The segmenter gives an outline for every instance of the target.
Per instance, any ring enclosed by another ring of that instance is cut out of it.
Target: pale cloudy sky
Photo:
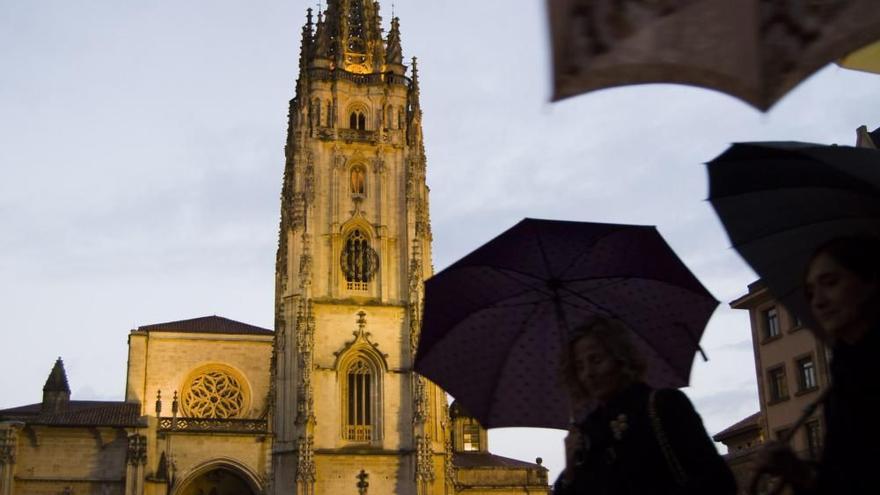
[[[57,356],[64,357],[75,399],[122,399],[128,331],[136,326],[213,314],[271,328],[273,279],[287,102],[293,95],[301,27],[310,1],[159,0],[147,3],[124,0],[11,0],[0,3],[0,312],[0,408],[40,401],[43,382]],[[828,65],[764,115],[727,95],[692,87],[655,85],[602,91],[549,104],[549,51],[543,2],[535,0],[396,0],[406,57],[419,56],[434,230],[435,268],[440,269],[525,216],[655,225],[722,304],[704,335],[703,345],[712,360],[696,362],[688,390],[712,433],[758,410],[747,315],[727,308],[726,303],[742,294],[755,276],[732,250],[708,203],[704,162],[721,153],[731,141],[792,140],[853,144],[858,125],[880,126],[877,77]],[[562,433],[545,430],[501,430],[490,433],[493,452],[529,460],[542,456],[554,476],[562,466]],[[382,2],[387,26],[392,5]]]

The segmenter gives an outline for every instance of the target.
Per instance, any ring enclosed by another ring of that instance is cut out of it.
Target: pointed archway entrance
[[[177,491],[177,495],[258,495],[258,493],[244,475],[231,468],[223,467],[214,467],[203,472],[185,482],[181,489]]]

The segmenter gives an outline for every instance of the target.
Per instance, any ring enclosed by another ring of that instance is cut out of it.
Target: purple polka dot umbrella
[[[415,370],[441,386],[465,407],[485,427],[543,427],[567,429],[572,412],[560,372],[561,353],[573,330],[596,316],[617,318],[632,330],[632,338],[648,362],[647,383],[658,388],[687,386],[692,365],[703,330],[718,303],[681,261],[653,226],[645,226],[525,219],[426,281],[423,323],[415,361]]]

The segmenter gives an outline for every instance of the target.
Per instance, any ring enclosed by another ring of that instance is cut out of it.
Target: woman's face
[[[579,383],[593,397],[602,402],[606,401],[622,388],[625,382],[620,364],[599,341],[591,337],[584,337],[575,342],[572,348],[574,369]]]
[[[858,340],[871,326],[874,315],[868,314],[869,309],[876,313],[876,308],[870,308],[868,301],[876,299],[878,288],[876,283],[863,280],[853,272],[839,264],[835,259],[824,252],[814,258],[809,267],[806,278],[805,291],[813,316],[825,332],[833,338],[851,342]]]

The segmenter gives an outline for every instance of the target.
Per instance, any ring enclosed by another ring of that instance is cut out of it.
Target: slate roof
[[[140,416],[140,405],[135,403],[112,401],[68,401],[65,411],[49,414],[41,414],[41,403],[33,404],[4,410],[0,410],[0,420],[15,420],[22,421],[28,424],[58,426],[95,426],[128,427],[143,426],[139,420]]]
[[[760,416],[760,411],[749,416],[729,427],[716,434],[712,438],[716,441],[721,441],[747,431],[760,428],[759,422]]]
[[[871,132],[869,134],[874,144],[879,148],[880,148],[880,127],[878,127],[878,128]]]
[[[457,452],[453,454],[453,465],[462,468],[491,468],[495,467],[508,468],[537,469],[547,469],[537,464],[504,457],[485,452]]]
[[[274,331],[214,315],[185,320],[154,324],[139,327],[138,330],[150,332],[171,332],[194,333],[202,333],[250,335],[273,335]]]

